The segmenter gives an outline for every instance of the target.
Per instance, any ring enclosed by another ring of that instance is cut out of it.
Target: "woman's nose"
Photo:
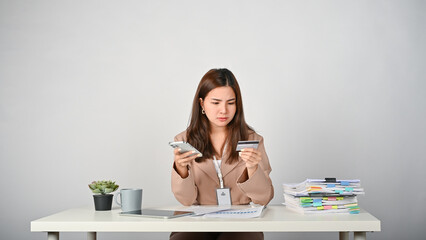
[[[227,112],[227,108],[226,104],[223,104],[220,109],[221,114],[222,113],[226,113]]]

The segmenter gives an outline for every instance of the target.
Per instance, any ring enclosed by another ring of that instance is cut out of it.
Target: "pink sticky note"
[[[332,209],[332,206],[330,205],[326,205],[325,207],[324,205],[324,210]]]
[[[331,201],[336,201],[336,197],[328,197],[328,200]]]

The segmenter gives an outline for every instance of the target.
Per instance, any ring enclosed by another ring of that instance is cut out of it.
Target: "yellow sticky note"
[[[350,207],[357,206],[357,204],[355,203],[353,204],[349,204],[343,205],[346,207]]]

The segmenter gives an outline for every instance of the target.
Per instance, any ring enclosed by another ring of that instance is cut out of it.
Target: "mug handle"
[[[115,200],[116,204],[120,206],[121,207],[122,206],[121,201],[121,192],[120,192],[116,194]],[[118,201],[118,197],[120,194],[120,204]]]

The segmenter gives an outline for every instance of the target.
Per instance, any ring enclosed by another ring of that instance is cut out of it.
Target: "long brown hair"
[[[228,156],[226,163],[230,164],[238,160],[238,152],[235,151],[238,141],[243,140],[247,140],[249,135],[249,131],[254,131],[245,121],[241,93],[238,83],[232,72],[227,69],[211,69],[203,76],[199,84],[193,100],[193,104],[190,122],[186,133],[187,141],[192,145],[203,153],[203,157],[195,159],[198,163],[212,158],[217,153],[211,143],[210,134],[210,123],[206,115],[202,114],[202,110],[200,104],[199,98],[204,100],[210,91],[218,87],[228,86],[232,88],[236,97],[236,111],[234,116],[227,126],[228,133],[226,141],[227,146],[224,155]]]

